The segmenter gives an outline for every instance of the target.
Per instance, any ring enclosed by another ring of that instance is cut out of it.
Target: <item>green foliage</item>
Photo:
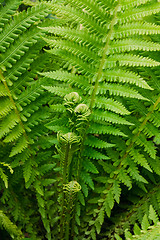
[[[146,213],[143,218],[141,226],[142,230],[141,230],[137,224],[134,225],[134,234],[136,235],[132,235],[129,231],[125,231],[125,236],[126,240],[136,239],[141,240],[150,239],[158,239],[160,236],[159,229],[160,227],[159,220],[155,211],[152,206],[153,205],[150,205],[149,212],[149,216],[147,217]],[[154,225],[152,226],[150,226],[148,219],[148,218],[153,221]],[[116,239],[118,239],[117,237]]]
[[[42,40],[43,32],[36,26],[44,26],[48,22],[45,19],[51,11],[44,2],[32,8],[28,7],[27,11],[20,11],[22,2],[18,0],[11,1],[1,1],[0,6],[1,15],[0,20],[0,108],[0,153],[1,161],[0,176],[2,180],[0,184],[1,194],[0,206],[3,211],[1,215],[1,224],[9,233],[13,238],[20,239],[20,233],[14,224],[16,222],[21,229],[22,227],[25,234],[33,239],[40,239],[38,235],[41,231],[39,224],[41,217],[45,228],[48,230],[48,240],[50,233],[48,229],[50,228],[45,211],[45,189],[55,181],[48,173],[56,166],[50,161],[52,153],[48,150],[52,144],[48,143],[44,144],[43,138],[47,137],[47,131],[44,125],[50,113],[48,107],[44,105],[49,101],[49,95],[45,93],[42,87],[42,79],[37,78],[37,72],[42,70],[47,62],[49,62],[49,56],[41,51],[46,43]],[[13,224],[9,219],[13,219]]]
[[[160,120],[159,69],[160,61],[159,57],[160,43],[159,39],[160,29],[160,2],[155,0],[118,0],[114,1],[100,0],[28,1],[23,1],[27,6],[25,11],[19,10],[25,6],[19,0],[9,1],[0,1],[0,106],[0,178],[1,198],[0,202],[2,227],[8,231],[11,237],[22,237],[21,229],[25,236],[34,240],[47,239],[119,239],[133,239],[158,238],[159,219],[160,213],[159,177],[160,173],[159,166]]]
[[[10,220],[3,212],[4,211],[0,211],[0,226],[4,228],[10,233],[11,237],[18,240],[18,239],[22,239],[23,237],[22,232],[18,229],[16,225],[13,224]]]
[[[51,84],[44,85],[44,89],[60,99],[70,92],[78,92],[82,98],[84,104],[88,106],[91,112],[90,121],[83,129],[82,142],[79,152],[82,159],[82,166],[80,176],[80,184],[83,179],[84,184],[81,184],[83,196],[79,199],[80,205],[85,205],[85,209],[81,210],[82,221],[77,237],[77,231],[75,234],[75,239],[96,239],[101,231],[101,227],[105,222],[106,217],[110,218],[114,212],[117,204],[120,204],[121,192],[123,202],[123,189],[125,185],[129,192],[135,185],[142,191],[147,191],[146,186],[149,182],[152,175],[159,174],[159,157],[157,153],[157,148],[152,139],[156,135],[159,140],[159,93],[157,87],[152,84],[152,74],[148,79],[148,75],[144,72],[156,72],[159,65],[159,58],[154,56],[150,51],[159,51],[159,41],[151,36],[159,34],[160,29],[154,18],[148,16],[159,12],[160,8],[160,4],[155,1],[108,1],[66,0],[64,5],[53,4],[57,16],[63,17],[68,21],[72,21],[70,27],[66,22],[64,25],[42,28],[49,35],[44,39],[50,48],[47,52],[62,58],[62,66],[60,70],[46,72],[39,74],[52,82]],[[63,121],[64,117],[64,108],[55,102],[52,108],[61,118],[48,124],[49,129],[56,132],[68,126],[66,121]],[[88,161],[95,166],[100,175],[97,177],[93,171],[85,168]],[[76,123],[73,116],[69,116],[69,123],[74,122],[73,127],[76,132]],[[148,135],[148,124],[150,129],[154,129],[154,134]]]

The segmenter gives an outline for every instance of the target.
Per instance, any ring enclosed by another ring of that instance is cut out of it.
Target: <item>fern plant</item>
[[[2,180],[0,184],[1,192],[0,206],[2,210],[0,222],[2,227],[7,230],[12,238],[21,238],[26,237],[34,240],[49,239],[112,239],[131,238],[132,226],[136,225],[132,231],[136,234],[141,233],[137,223],[144,226],[148,218],[157,224],[159,213],[159,149],[160,103],[158,78],[159,74],[159,59],[158,52],[160,48],[159,38],[160,30],[159,22],[160,2],[155,0],[114,0],[94,0],[35,1],[23,1],[27,6],[27,10],[21,12],[21,0],[8,1],[0,1],[0,40],[0,150],[1,163],[0,175]],[[143,217],[150,204],[155,210],[150,207],[149,216]],[[156,191],[156,197],[152,196]]]
[[[28,7],[26,11],[20,11],[23,2],[19,0],[8,0],[4,1],[0,1],[0,87],[0,152],[1,162],[0,175],[3,181],[0,183],[1,195],[0,205],[3,210],[1,217],[1,223],[14,239],[16,228],[14,224],[18,224],[17,236],[20,236],[20,228],[23,228],[24,236],[34,239],[40,239],[40,232],[46,230],[47,238],[51,240],[50,226],[47,215],[46,210],[44,189],[46,188],[46,194],[49,186],[54,182],[54,178],[50,176],[49,172],[52,171],[55,165],[50,161],[52,152],[49,149],[52,144],[47,141],[44,142],[44,138],[48,139],[47,131],[44,125],[50,113],[48,108],[45,104],[49,101],[49,96],[42,88],[42,79],[37,79],[37,72],[44,68],[45,64],[49,63],[49,56],[42,51],[45,43],[42,39],[43,33],[37,26],[45,26],[48,20],[44,18],[51,12],[46,3],[41,3],[33,8]],[[41,227],[38,225],[41,220],[43,223]],[[13,225],[8,221],[13,219]]]
[[[75,210],[75,221],[71,235],[73,239],[96,239],[106,218],[111,216],[111,212],[115,205],[119,204],[123,185],[127,187],[129,191],[134,184],[143,190],[148,182],[146,178],[150,174],[159,174],[155,162],[159,165],[159,157],[155,154],[157,153],[155,145],[149,138],[154,137],[159,140],[158,126],[159,128],[159,95],[154,95],[157,90],[148,79],[143,78],[143,74],[140,69],[151,68],[156,69],[160,64],[154,56],[149,56],[151,51],[159,51],[160,44],[148,36],[160,34],[160,28],[158,24],[152,23],[148,16],[158,13],[160,9],[160,3],[156,1],[98,1],[76,0],[78,1],[66,0],[62,5],[52,4],[57,16],[64,17],[66,23],[62,26],[47,27],[43,28],[48,34],[47,38],[43,38],[51,49],[46,51],[54,56],[60,56],[62,59],[62,66],[59,70],[40,73],[48,80],[48,84],[44,85],[44,89],[52,93],[55,99],[59,99],[60,104],[55,103],[51,105],[51,109],[58,114],[52,122],[47,125],[49,129],[55,132],[63,130],[68,132],[68,124],[65,119],[63,113],[66,111],[62,107],[62,98],[67,94],[74,92],[79,93],[83,100],[83,104],[87,105],[91,112],[89,123],[84,126],[81,144],[78,155],[82,166],[79,173],[80,178],[79,181],[82,189],[77,198],[78,210]],[[149,135],[148,125],[156,131]],[[141,107],[144,106],[143,116],[138,115]],[[69,130],[73,128],[69,124]],[[137,114],[135,108],[139,109]],[[95,175],[100,172],[100,176]]]

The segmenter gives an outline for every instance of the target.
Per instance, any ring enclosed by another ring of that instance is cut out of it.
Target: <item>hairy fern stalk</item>
[[[120,202],[121,194],[123,202],[123,190],[125,185],[130,192],[134,185],[141,191],[147,191],[146,186],[152,177],[159,173],[158,167],[159,163],[156,146],[159,141],[159,133],[158,129],[160,125],[159,105],[160,99],[157,85],[153,84],[152,74],[150,79],[142,73],[150,68],[155,72],[160,63],[151,51],[159,51],[160,43],[152,37],[160,33],[160,27],[154,19],[153,14],[158,14],[160,10],[160,1],[127,1],[110,1],[68,0],[59,5],[53,3],[54,11],[58,17],[65,19],[66,23],[59,26],[51,26],[43,28],[49,36],[44,39],[51,49],[46,51],[54,56],[59,56],[62,60],[62,67],[55,71],[44,72],[40,75],[53,82],[43,86],[60,101],[67,94],[77,92],[82,98],[83,104],[87,105],[91,112],[89,122],[83,130],[81,145],[79,152],[79,182],[82,188],[75,204],[75,213],[74,232],[71,230],[71,239],[96,239],[100,233],[102,225],[105,227],[107,217],[114,216],[116,207]],[[55,116],[54,120],[46,126],[54,132],[63,131],[77,131],[65,122],[65,109],[58,103],[50,105],[54,113],[61,114],[61,118]],[[103,233],[105,240],[108,233]],[[69,121],[73,121],[74,126],[74,120],[72,117]]]

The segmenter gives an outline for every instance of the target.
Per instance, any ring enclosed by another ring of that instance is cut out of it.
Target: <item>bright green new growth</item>
[[[60,216],[60,238],[68,240],[70,238],[71,226],[71,220],[73,220],[76,197],[76,193],[77,193],[81,190],[81,186],[78,182],[80,177],[82,160],[81,157],[81,152],[80,145],[82,145],[83,137],[84,133],[83,132],[89,119],[91,113],[89,109],[86,104],[80,103],[82,99],[76,92],[72,92],[69,94],[65,95],[64,100],[65,100],[64,105],[65,106],[69,125],[69,128],[74,132],[70,132],[63,134],[59,132],[57,136],[58,142],[58,147],[57,149],[59,154],[61,170],[62,180],[62,188],[60,198],[61,211]]]

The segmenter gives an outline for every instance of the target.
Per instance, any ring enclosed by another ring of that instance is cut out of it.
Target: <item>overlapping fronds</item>
[[[89,223],[87,228],[81,229],[82,236],[75,238],[80,240],[84,233],[91,239],[96,239],[96,233],[100,233],[105,214],[109,217],[115,204],[120,202],[121,190],[121,186],[124,185],[130,190],[135,182],[143,189],[148,182],[147,174],[154,173],[159,174],[159,170],[154,165],[159,163],[156,146],[149,137],[154,137],[158,142],[159,112],[157,109],[159,105],[159,98],[157,94],[157,89],[139,69],[156,69],[160,64],[158,60],[149,52],[154,51],[159,51],[160,45],[158,41],[154,41],[150,36],[156,35],[160,33],[160,26],[150,21],[149,16],[160,12],[160,3],[156,1],[112,1],[66,0],[62,5],[53,4],[57,16],[63,17],[72,23],[70,27],[66,26],[57,26],[42,28],[49,34],[44,39],[50,48],[47,52],[62,58],[62,63],[63,69],[55,71],[42,73],[45,79],[49,79],[50,84],[46,85],[44,83],[44,88],[50,92],[61,101],[66,94],[73,92],[77,92],[83,98],[83,103],[87,105],[92,113],[89,122],[84,131],[84,145],[80,150],[82,165],[86,166],[85,162],[89,161],[97,170],[101,172],[101,177],[94,176],[91,169],[92,175],[88,174],[89,170],[81,169],[82,192],[88,197],[88,188],[87,185],[95,191],[95,202],[92,198],[92,192],[89,196],[92,201],[87,201],[87,213],[84,217]],[[63,129],[71,127],[64,120],[65,109],[55,103],[52,107],[53,111],[57,113],[58,118],[62,115],[62,119],[56,119],[48,124],[49,129],[55,132],[60,131],[61,125]],[[83,195],[79,193],[79,201],[84,206],[84,200]],[[145,111],[141,112],[141,106],[144,106]],[[141,169],[148,172],[144,174],[142,174]],[[70,117],[69,122],[74,120]],[[97,188],[93,188],[96,183]],[[154,99],[149,96],[155,96]],[[136,112],[134,108],[138,109]]]
[[[34,8],[30,8],[26,11],[21,12],[17,12],[15,7],[20,1],[12,1],[13,8],[11,5],[11,1],[6,1],[5,6],[1,8],[7,13],[11,15],[15,12],[13,19],[10,19],[9,23],[4,24],[0,37],[0,47],[1,53],[0,60],[0,76],[1,80],[0,85],[1,92],[0,97],[1,104],[0,117],[1,115],[0,124],[0,137],[6,143],[13,143],[13,147],[10,153],[10,158],[20,153],[27,151],[29,153],[24,156],[23,162],[30,156],[32,151],[29,145],[34,143],[33,137],[32,128],[47,117],[45,110],[42,110],[44,114],[40,119],[39,115],[41,110],[38,109],[47,101],[47,97],[43,94],[43,90],[41,86],[41,79],[33,81],[36,76],[36,72],[42,68],[47,59],[44,54],[42,58],[40,54],[38,58],[37,55],[45,43],[40,38],[42,31],[36,27],[37,22],[43,17],[47,16],[49,12],[45,4],[42,3]]]
[[[99,238],[110,239],[132,238],[143,239],[150,233],[154,237],[158,229],[159,206],[159,178],[160,172],[159,168],[160,120],[159,70],[160,30],[159,20],[160,2],[155,0],[78,0],[46,1],[22,1],[28,5],[26,12],[19,9],[24,6],[20,0],[6,1],[0,0],[0,156],[2,160],[0,164],[1,188],[1,203],[4,212],[22,227],[28,237],[38,240],[42,238],[44,228],[46,232],[45,239],[95,239]],[[21,233],[1,211],[2,226],[13,236],[21,238]],[[146,231],[152,220],[156,225],[151,231]],[[54,57],[50,65],[46,64],[51,56]],[[55,19],[48,24],[47,18]],[[143,237],[140,227],[145,232]],[[55,16],[51,14],[51,7]],[[121,210],[119,215],[116,210]],[[132,236],[130,231],[137,236]]]
[[[55,180],[50,175],[50,171],[52,171],[55,165],[50,163],[51,153],[48,149],[53,145],[45,139],[46,131],[44,125],[49,115],[49,110],[46,104],[50,96],[44,90],[42,86],[43,80],[37,77],[37,72],[42,70],[49,61],[49,57],[42,49],[46,43],[42,39],[43,31],[37,27],[47,23],[46,18],[51,11],[47,6],[47,3],[40,3],[33,7],[21,12],[22,1],[12,0],[6,1],[0,1],[0,156],[2,160],[0,163],[0,174],[1,180],[0,184],[1,194],[1,206],[7,214],[7,216],[1,211],[1,224],[4,229],[9,232],[12,238],[21,239],[22,234],[14,224],[14,222],[21,222],[19,226],[23,228],[33,239],[39,239],[39,230],[37,226],[37,221],[42,215],[42,221],[49,237],[52,234],[49,232],[50,226],[48,222],[45,203],[44,188],[48,188]],[[36,209],[37,214],[33,217],[33,210],[30,209]],[[28,197],[25,196],[26,187],[28,190]],[[14,219],[13,223],[8,218]],[[29,189],[32,184],[32,190]],[[23,191],[23,196],[20,195]],[[33,195],[35,199],[33,202]]]

